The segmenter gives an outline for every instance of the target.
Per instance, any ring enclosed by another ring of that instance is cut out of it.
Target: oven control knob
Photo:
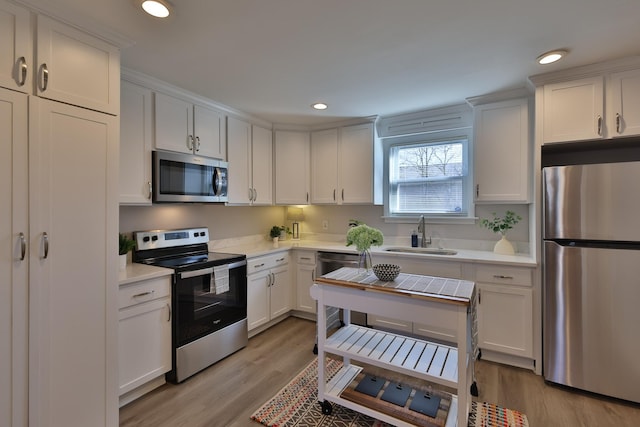
[[[200,232],[200,236],[204,237],[206,234],[205,232]]]
[[[151,238],[153,242],[154,240],[154,242],[158,240],[158,236],[152,236]]]
[[[142,240],[144,241],[142,242],[149,242],[150,238],[149,236],[144,236]]]

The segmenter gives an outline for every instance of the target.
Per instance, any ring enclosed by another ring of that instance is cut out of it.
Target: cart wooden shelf
[[[317,278],[311,290],[312,297],[318,301],[318,397],[326,413],[331,411],[331,402],[336,403],[394,425],[407,426],[411,424],[343,398],[339,395],[363,369],[350,361],[357,361],[418,378],[425,381],[456,389],[458,394],[453,396],[446,424],[447,427],[466,427],[471,403],[470,391],[475,355],[475,286],[473,282],[429,276],[402,274],[393,282],[383,282],[378,280],[373,273],[360,273],[358,269],[345,267]],[[425,324],[446,324],[455,329],[457,342],[452,346],[350,324],[349,319],[350,310],[372,313],[387,317]],[[327,338],[325,310],[327,306],[343,308],[345,326]],[[325,376],[325,353],[341,356],[344,362],[343,368],[327,383]]]

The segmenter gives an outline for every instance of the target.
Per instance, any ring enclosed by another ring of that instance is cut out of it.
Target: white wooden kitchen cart
[[[471,403],[470,389],[473,381],[473,367],[476,353],[475,332],[476,293],[474,282],[421,275],[401,274],[392,282],[382,282],[372,273],[362,273],[358,269],[345,267],[317,278],[311,289],[311,296],[318,301],[318,398],[325,414],[331,413],[331,402],[335,403],[397,426],[412,426],[407,422],[341,397],[342,392],[363,369],[350,361],[358,361],[452,388],[457,390],[457,395],[453,395],[446,423],[447,427],[466,427]],[[350,324],[349,317],[350,310],[372,313],[405,321],[436,325],[447,325],[456,331],[456,345],[451,346]],[[326,332],[325,306],[339,307],[344,310],[345,326],[329,337]],[[325,353],[343,357],[343,367],[327,384],[325,375]]]

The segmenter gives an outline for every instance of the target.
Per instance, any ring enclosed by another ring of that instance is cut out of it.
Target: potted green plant
[[[132,250],[135,246],[135,241],[124,234],[119,233],[119,256],[120,268],[122,269],[126,268],[127,256],[128,252]]]
[[[498,216],[496,212],[492,213],[492,219],[482,218],[478,224],[492,231],[501,235],[501,238],[494,247],[494,252],[500,254],[513,255],[515,252],[512,244],[506,238],[506,232],[514,227],[523,218],[512,211],[507,210],[503,216]]]

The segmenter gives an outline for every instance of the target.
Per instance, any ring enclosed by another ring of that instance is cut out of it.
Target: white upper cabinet
[[[362,125],[341,127],[341,130],[339,163],[340,171],[341,202],[345,204],[351,203],[356,204],[362,204],[373,203],[373,182],[374,178],[373,159],[373,125],[369,123]]]
[[[310,136],[309,132],[294,131],[276,131],[274,145],[275,185],[275,204],[292,205],[308,204],[310,200]]]
[[[338,203],[338,129],[328,129],[330,130],[317,131],[311,133],[311,200],[313,204],[334,204]]]
[[[531,81],[536,85],[537,127],[540,131],[542,144],[561,142],[606,139],[640,135],[640,59],[634,57],[530,77]]]
[[[366,204],[373,203],[373,185],[374,179],[373,156],[374,149],[373,126],[372,122],[360,125],[348,126],[311,133],[311,170],[312,174],[311,183],[311,201],[315,204]]]
[[[196,153],[202,156],[226,160],[226,142],[225,113],[206,106],[198,105],[194,105],[194,129],[196,141]]]
[[[27,9],[5,0],[0,0],[0,71],[0,86],[77,106],[115,115],[119,115],[120,77],[120,56],[118,48],[98,38],[42,15],[36,15],[35,30],[31,24],[31,12]],[[34,60],[34,41],[36,56]]]
[[[120,57],[118,48],[97,38],[43,16],[37,16],[37,50],[36,91],[38,96],[115,115],[119,115],[120,77]]]
[[[225,129],[224,113],[215,109],[201,105],[194,104],[187,100],[157,92],[155,92],[155,148],[160,149],[198,155],[226,160],[226,156],[224,135]]]
[[[146,205],[152,205],[152,167],[151,162],[153,145],[152,140],[152,90],[125,81],[121,81],[120,143],[119,184],[119,204]]]
[[[253,126],[249,123],[229,116],[227,122],[227,151],[229,166],[228,203],[238,205],[269,205],[273,204],[272,157],[273,150],[271,130],[257,126]]]
[[[561,142],[577,140],[599,139],[604,136],[604,78],[600,76],[566,82],[544,85],[544,114],[543,137],[544,142]]]
[[[611,74],[608,82],[611,101],[610,108],[607,113],[609,134],[614,137],[621,136],[640,135],[640,70],[633,70],[629,71],[621,72]]]
[[[528,203],[530,199],[530,139],[528,99],[510,100],[474,106],[474,151],[475,199],[476,203]]]
[[[253,197],[252,205],[269,205],[273,204],[273,141],[272,130],[258,126],[252,125],[252,171],[251,175],[252,179]]]
[[[32,44],[30,24],[30,11],[5,0],[0,0],[0,53],[0,86],[7,88],[24,92],[30,92],[33,72]]]

